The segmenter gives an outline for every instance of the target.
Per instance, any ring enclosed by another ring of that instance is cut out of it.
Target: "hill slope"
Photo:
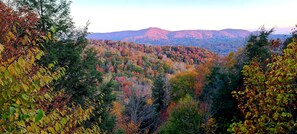
[[[128,90],[135,88],[141,90],[146,90],[143,92],[150,92],[153,81],[158,74],[163,73],[166,77],[180,72],[193,69],[198,65],[205,62],[213,60],[216,56],[213,52],[197,47],[173,46],[154,46],[139,44],[130,43],[119,41],[113,41],[107,40],[103,41],[95,40],[89,40],[89,47],[93,47],[97,54],[98,58],[100,62],[97,67],[98,70],[103,73],[104,77],[113,79],[119,83],[119,87],[115,90],[120,92],[118,93],[122,95],[122,91]]]

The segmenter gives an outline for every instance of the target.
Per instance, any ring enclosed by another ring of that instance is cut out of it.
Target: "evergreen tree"
[[[236,70],[230,71],[232,70],[224,70],[221,64],[212,68],[211,71],[210,75],[206,78],[206,83],[200,96],[201,101],[209,104],[210,105],[210,109],[209,113],[215,118],[218,124],[217,132],[225,133],[232,121],[233,120],[237,118],[241,118],[239,109],[237,107],[235,98],[232,97],[231,92],[238,88],[236,87],[241,87],[240,83],[242,83],[241,80],[240,75],[238,70],[237,73],[231,73],[232,71],[236,72]]]
[[[158,75],[154,82],[154,87],[153,85],[152,92],[153,104],[157,113],[158,113],[163,110],[166,109],[166,101],[165,82],[162,77],[162,75]]]
[[[266,60],[271,58],[271,53],[269,47],[270,44],[268,38],[270,34],[275,30],[273,29],[272,29],[268,31],[267,32],[263,26],[261,30],[258,34],[251,35],[248,41],[248,43],[246,47],[245,48],[245,53],[248,59],[245,64],[249,64],[252,60],[256,60],[264,64],[261,65],[265,66],[269,61]]]
[[[98,123],[99,128],[103,131],[102,132],[108,133],[112,133],[115,125],[115,116],[110,114],[110,113],[113,106],[112,104],[116,99],[116,95],[111,92],[114,91],[117,86],[117,84],[115,81],[111,80],[110,79],[107,83],[103,82],[101,87],[100,88],[100,93],[96,94],[95,96],[95,100],[101,101],[102,99],[102,102],[98,102],[94,104],[95,111],[93,115],[91,117],[90,122],[86,123],[89,125],[93,123],[99,122],[100,119],[101,121],[99,125]],[[99,117],[101,118],[98,118]]]
[[[64,35],[66,40],[73,31],[74,27],[74,24],[70,16],[70,6],[71,2],[67,0],[17,0],[17,1],[20,6],[18,7],[25,6],[34,11],[39,17],[39,21],[37,27],[37,28],[42,30],[44,32],[50,32],[52,27],[56,27],[56,30],[60,39],[61,38],[63,37],[60,35]]]
[[[53,85],[55,90],[65,90],[67,94],[71,96],[71,100],[77,104],[83,105],[84,109],[91,106],[95,108],[93,115],[92,120],[85,122],[85,126],[91,127],[101,120],[106,121],[109,114],[108,107],[111,107],[111,104],[114,99],[111,94],[111,89],[106,90],[108,87],[99,88],[102,81],[102,73],[97,70],[96,67],[99,63],[97,54],[91,47],[87,46],[88,42],[86,38],[87,31],[87,27],[80,30],[75,30],[74,24],[70,15],[70,2],[67,0],[18,0],[18,4],[25,6],[37,13],[40,19],[36,27],[41,30],[41,32],[51,34],[51,40],[45,40],[45,44],[41,49],[45,52],[45,56],[41,60],[40,65],[46,66],[54,61],[58,64],[51,70],[54,71],[58,68],[65,67],[65,75],[60,79],[54,82]],[[103,131],[108,131],[111,129],[107,127],[102,127]],[[109,123],[113,124],[115,120],[111,120]],[[100,122],[99,126],[104,123]],[[91,102],[90,104],[85,102]]]
[[[102,81],[101,73],[96,70],[96,65],[99,63],[96,57],[96,53],[89,48],[87,48],[87,41],[86,37],[87,31],[87,27],[82,30],[74,30],[74,24],[70,16],[70,2],[66,0],[19,0],[19,5],[24,5],[38,14],[40,19],[37,26],[42,32],[51,34],[53,40],[47,40],[43,48],[45,55],[41,60],[41,65],[47,65],[55,61],[57,64],[56,68],[62,67],[66,67],[65,75],[61,80],[55,81],[54,85],[56,90],[64,90],[73,97],[71,99],[77,103],[83,104],[85,99],[91,99],[95,93],[99,88],[98,84]]]
[[[237,100],[232,96],[231,92],[239,89],[244,88],[243,77],[242,71],[244,66],[255,60],[260,62],[262,66],[264,66],[271,61],[266,59],[268,59],[272,56],[270,51],[268,37],[273,31],[273,29],[266,31],[263,27],[257,34],[251,35],[248,41],[247,45],[242,52],[236,53],[237,54],[230,59],[236,61],[233,65],[225,65],[227,61],[219,62],[217,66],[212,67],[211,72],[206,79],[206,84],[204,85],[202,94],[200,96],[200,100],[207,103],[211,105],[210,108],[210,112],[216,120],[218,124],[217,132],[222,132],[226,133],[229,126],[232,122],[237,121],[243,119],[242,115],[240,111],[237,106]]]

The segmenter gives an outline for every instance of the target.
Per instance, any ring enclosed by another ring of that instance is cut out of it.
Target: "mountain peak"
[[[171,32],[169,31],[155,27],[151,27],[147,29],[146,30],[145,34],[140,38],[144,38],[142,37],[147,38],[154,40],[164,39],[168,39],[167,34]]]
[[[157,30],[168,31],[157,27],[150,27],[145,30]]]

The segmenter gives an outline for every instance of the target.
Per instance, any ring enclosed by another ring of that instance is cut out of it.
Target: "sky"
[[[152,27],[156,27],[172,31],[181,30],[193,30],[197,29],[212,30],[219,30],[228,28],[239,29],[256,30],[263,25],[268,29],[274,27],[279,28],[278,33],[288,33],[297,23],[296,10],[297,0],[72,0],[71,9],[71,14],[76,25],[80,27],[85,26],[88,21],[90,22],[89,29],[90,32],[110,32],[128,30],[137,30]]]

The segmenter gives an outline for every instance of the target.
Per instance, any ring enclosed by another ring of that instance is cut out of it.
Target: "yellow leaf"
[[[25,122],[23,121],[21,121],[16,124],[23,127],[26,127]]]
[[[8,70],[11,75],[14,75],[14,70],[12,66],[10,66],[9,65]]]
[[[27,92],[29,88],[27,85],[22,83],[21,85],[25,92]]]
[[[20,105],[20,100],[17,99],[16,102],[16,104]]]
[[[21,56],[18,60],[18,64],[22,67],[24,67],[25,63],[25,61]]]
[[[55,130],[58,131],[60,130],[61,126],[59,123],[56,123],[55,126]]]
[[[28,132],[32,132],[33,130],[34,129],[30,126],[28,126],[27,129]]]
[[[19,114],[17,113],[13,113],[15,114],[15,118],[18,118],[19,116]]]
[[[1,53],[4,49],[3,45],[1,43],[0,46],[0,55]]]
[[[55,131],[53,127],[49,127],[48,130],[51,132],[49,133],[55,134]]]
[[[47,134],[45,131],[41,130],[41,134]]]

